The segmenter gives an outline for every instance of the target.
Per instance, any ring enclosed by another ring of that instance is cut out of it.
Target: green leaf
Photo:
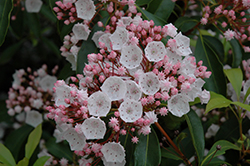
[[[11,152],[16,161],[17,161],[18,158],[20,154],[23,154],[23,152],[21,153],[20,151],[23,145],[24,145],[27,138],[29,134],[33,129],[34,128],[28,125],[23,125],[23,126],[16,130],[15,130],[9,134],[5,140],[5,145]]]
[[[75,74],[75,73],[73,70],[72,72],[71,65],[72,64],[68,63],[65,65],[64,66],[60,71],[60,72],[58,76],[58,80],[63,79],[65,80],[66,79],[71,76]]]
[[[162,19],[167,21],[173,10],[175,6],[175,3],[171,0],[154,0],[149,4],[149,8],[148,6],[147,11],[148,11],[156,16],[157,16]]]
[[[231,68],[233,69],[228,69],[224,70],[224,72],[226,75],[228,79],[232,85],[236,93],[238,101],[239,101],[241,90],[242,86],[243,76],[242,72],[240,68]]]
[[[243,103],[245,103],[246,100],[250,93],[250,89],[249,87],[244,97]]]
[[[33,166],[44,166],[46,162],[50,157],[51,156],[43,156],[39,158],[36,160],[36,161]]]
[[[250,105],[244,104],[240,102],[237,101],[235,102],[230,103],[241,107],[248,111],[250,111]]]
[[[153,20],[155,24],[155,25],[160,26],[164,26],[167,22],[161,18],[145,10],[144,10],[138,6],[136,6],[138,11],[138,12],[142,13],[142,18],[148,20]]]
[[[152,127],[151,129],[151,133],[145,136],[144,135],[140,135],[139,139],[139,143],[136,146],[134,154],[135,161],[134,165],[137,166],[159,165],[161,160],[161,152],[160,148],[159,141],[155,132]]]
[[[42,14],[48,19],[52,22],[55,23],[57,22],[57,17],[56,16],[51,9],[51,8],[45,5],[42,5],[40,12]]]
[[[199,22],[196,18],[184,17],[179,17],[175,22],[174,24],[178,29],[179,30],[184,33],[185,32],[189,31],[190,30],[198,24]]]
[[[11,60],[12,56],[16,54],[15,53],[19,51],[19,49],[21,46],[23,42],[23,41],[24,40],[20,41],[11,45],[8,47],[1,53],[0,58],[0,65],[6,64],[7,63]]]
[[[212,110],[216,108],[220,108],[227,107],[231,104],[231,101],[225,98],[218,98],[214,99],[210,99],[210,100],[207,105],[206,108],[205,113],[207,113]]]
[[[7,33],[10,21],[10,17],[13,6],[13,0],[0,0],[0,33],[1,31],[0,36],[0,46],[2,45],[5,39],[5,37]]]
[[[161,153],[162,157],[163,157],[175,160],[182,160],[182,158],[180,158],[172,148],[161,148]]]
[[[211,37],[204,36],[200,35],[197,41],[195,52],[194,56],[195,56],[197,61],[203,60],[203,65],[207,67],[207,71],[211,71],[212,75],[207,79],[205,79],[206,83],[205,82],[204,88],[208,90],[209,91],[213,91],[220,94],[225,95],[226,95],[226,80],[223,71],[223,66],[221,62],[220,62],[218,58],[220,50],[219,47],[223,47],[222,43],[217,39],[215,37],[211,42]]]
[[[232,68],[238,68],[242,62],[242,56],[243,58],[241,46],[240,45],[238,41],[239,40],[233,39],[232,39],[229,41],[232,49],[233,60],[232,61]]]
[[[136,4],[139,6],[145,5],[150,3],[152,0],[136,0]]]
[[[241,149],[237,146],[228,141],[224,140],[219,140],[221,141],[217,141],[212,147],[205,158],[204,159],[201,164],[201,166],[206,164],[203,164],[208,161],[213,157],[211,156],[216,157],[220,155],[223,155],[225,152],[226,151],[230,149],[239,150]],[[217,150],[217,145],[220,145],[221,147],[221,149],[219,150]]]
[[[227,140],[231,142],[235,142],[240,136],[239,128],[239,124],[237,118],[233,115],[231,115],[229,119],[221,125],[219,130],[215,136],[215,141],[222,140]],[[250,124],[250,120],[248,118],[244,118],[242,122],[242,131],[243,129],[242,133],[247,133],[247,132],[249,129]]]
[[[25,156],[23,159],[18,162],[17,166],[28,166],[29,162],[29,158],[28,160]]]
[[[1,162],[6,165],[9,166],[15,166],[16,164],[14,159],[11,153],[4,145],[0,143],[0,162]]]
[[[63,158],[63,157],[67,159],[71,162],[73,161],[72,156],[73,154],[69,148],[69,147],[68,143],[63,144],[63,141],[62,143],[58,143],[54,142],[57,140],[53,137],[51,137],[45,144],[46,148],[47,148],[49,153],[58,158]]]
[[[28,142],[26,143],[25,150],[25,157],[29,159],[30,159],[30,158],[32,155],[34,151],[39,143],[42,133],[42,124],[39,124],[30,134],[28,138]]]
[[[59,21],[57,23],[57,28],[60,35],[60,39],[63,40],[65,36],[71,32],[74,25],[74,24],[65,25],[65,24]]]
[[[126,154],[126,161],[130,161],[125,164],[128,166],[133,166],[134,162],[134,152],[136,144],[132,143],[131,139],[132,139],[131,135],[128,131],[126,135],[121,135],[120,137],[120,141],[124,148],[125,148]]]
[[[221,160],[218,158],[213,158],[208,164],[208,160],[206,163],[203,164],[206,166],[222,166],[224,164],[228,165],[226,166],[230,166],[232,165],[228,163],[223,160]]]
[[[37,13],[29,13],[25,12],[26,22],[26,23],[36,38],[39,38],[41,33],[40,23],[39,18]]]
[[[187,114],[185,116],[188,126],[192,139],[193,145],[195,149],[198,159],[198,163],[200,164],[203,158],[204,154],[205,144],[204,133],[203,129],[202,124],[199,117],[198,116],[193,110],[189,110],[191,111]]]

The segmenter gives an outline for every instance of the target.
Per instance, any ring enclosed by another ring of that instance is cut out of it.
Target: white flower
[[[170,48],[166,48],[167,55],[169,58],[169,62],[173,65],[174,65],[178,62],[181,62],[182,61],[182,57],[179,55],[174,51],[173,52],[168,49]]]
[[[102,31],[98,31],[94,33],[92,37],[92,39],[97,47],[101,47],[99,45],[99,39],[102,35],[106,34]]]
[[[177,48],[176,50],[175,50],[178,55],[182,56],[186,56],[192,53],[191,49],[190,48],[190,39],[187,37],[183,35],[182,34],[181,32],[177,34],[174,38],[176,40]]]
[[[210,137],[215,136],[218,131],[220,127],[219,125],[213,124],[208,128],[208,129],[205,135],[206,138],[212,138]]]
[[[86,24],[78,23],[74,25],[72,30],[76,37],[76,39],[81,40],[87,40],[88,37],[90,32],[89,28]]]
[[[76,7],[77,17],[88,20],[91,20],[95,13],[95,6],[93,1],[91,0],[78,0],[75,4]]]
[[[26,123],[34,127],[36,127],[41,123],[43,122],[42,116],[43,115],[38,112],[39,111],[32,110],[28,112],[27,111],[26,118],[25,123]]]
[[[182,95],[183,94],[179,94],[172,96],[168,102],[168,110],[174,115],[178,117],[182,117],[183,115],[188,113],[190,111],[189,102],[188,104],[188,99],[187,97]]]
[[[224,35],[227,41],[229,41],[234,38],[235,34],[235,32],[229,29],[225,32],[224,31]]]
[[[81,127],[82,131],[84,134],[87,140],[88,139],[103,139],[104,136],[106,132],[106,126],[104,122],[98,117],[99,118],[92,117],[87,119],[82,123]]]
[[[179,70],[178,69],[178,74],[180,74],[184,76],[186,78],[191,77],[195,78],[194,73],[196,69],[196,65],[194,64],[189,60],[190,56],[186,56],[181,62],[181,66]]]
[[[110,33],[106,33],[101,36],[100,37],[98,41],[104,43],[107,48],[108,51],[111,52],[111,46],[110,45],[111,41],[109,37],[112,35]]]
[[[126,80],[128,81],[125,81],[127,89],[127,91],[125,95],[125,98],[132,99],[138,101],[141,97],[142,93],[138,85],[135,81],[130,80]]]
[[[167,34],[172,37],[174,37],[177,33],[177,28],[171,23],[168,24],[164,26],[168,27],[167,28]]]
[[[125,82],[119,77],[115,76],[111,76],[113,77],[109,77],[106,79],[101,87],[101,90],[108,95],[112,102],[113,101],[123,99],[125,96],[125,94],[127,90]]]
[[[54,76],[47,75],[43,77],[39,82],[40,87],[45,91],[50,90],[52,91],[54,86],[54,84],[57,80],[58,79]]]
[[[145,55],[147,59],[151,62],[157,62],[163,59],[167,52],[166,51],[164,44],[160,41],[153,41],[149,43],[148,43],[144,51],[145,51]]]
[[[101,151],[103,154],[104,159],[108,162],[117,162],[122,163],[125,159],[125,151],[123,147],[120,143],[110,142],[105,144],[104,144],[101,150]]]
[[[25,5],[27,12],[32,13],[38,13],[40,10],[43,3],[41,0],[26,0],[25,3]]]
[[[76,69],[77,56],[74,55],[70,52],[66,52],[66,60],[70,62],[71,64],[71,68],[74,72]]]
[[[205,89],[201,92],[203,93],[199,93],[198,95],[200,99],[202,105],[203,103],[207,104],[210,99],[210,92],[205,90]]]
[[[146,119],[150,120],[150,125],[158,121],[157,114],[156,116],[155,111],[148,111],[150,112],[145,112],[144,119]]]
[[[115,31],[110,37],[110,38],[112,45],[113,50],[121,50],[122,47],[124,43],[125,45],[129,39],[129,34],[127,30],[123,27],[117,27]]]
[[[126,162],[126,160],[124,160],[121,162],[107,162],[105,158],[104,157],[100,158],[102,159],[104,166],[125,166]]]
[[[83,150],[84,147],[86,143],[86,139],[84,135],[82,134],[77,133],[74,129],[75,128],[70,128],[66,130],[63,135],[64,139],[68,141],[71,149],[72,151],[77,150]]]
[[[88,102],[88,107],[90,115],[97,116],[106,116],[111,108],[111,101],[107,95],[104,92],[98,91],[94,93],[89,97]]]
[[[73,100],[71,96],[70,91],[73,89],[64,83],[63,85],[56,87],[55,98],[55,104],[56,106],[63,105],[67,107],[70,105],[65,103],[65,99],[70,99],[71,102]]]
[[[118,110],[120,114],[120,116],[122,120],[128,123],[133,122],[134,122],[139,119],[142,115],[143,109],[141,103],[141,102],[133,100],[127,99],[125,99],[123,103],[122,103],[118,109]]]
[[[152,72],[148,72],[143,74],[142,74],[139,79],[139,85],[144,93],[148,95],[154,95],[160,88],[160,83],[158,77]]]
[[[205,81],[200,78],[198,78],[198,80],[197,78],[193,84],[191,84],[190,89],[189,91],[184,92],[180,93],[186,96],[186,97],[190,98],[190,101],[194,101],[196,97],[200,96],[202,93],[202,86],[204,85]],[[207,97],[208,93],[206,96],[207,99],[208,95]],[[205,102],[205,97],[204,100]],[[203,100],[202,98],[201,100]]]
[[[126,67],[126,68],[131,69],[135,68],[139,66],[142,60],[142,50],[136,45],[129,45],[127,46],[123,46],[121,52],[121,54],[120,63]]]

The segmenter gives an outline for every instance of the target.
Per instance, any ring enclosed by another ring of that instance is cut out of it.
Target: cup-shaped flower
[[[106,130],[106,126],[104,122],[98,117],[99,118],[92,117],[87,119],[82,123],[81,127],[82,131],[84,134],[87,140],[88,139],[102,139],[104,137]]]
[[[122,163],[125,159],[125,151],[123,147],[120,143],[110,142],[103,145],[103,146],[101,150],[101,151],[103,154],[104,159],[108,162],[115,162]]]
[[[177,94],[177,95],[172,96],[168,102],[168,110],[174,115],[178,117],[182,117],[183,115],[188,113],[190,110],[189,104],[188,102],[189,100],[190,99],[185,96],[181,94]]]
[[[163,59],[166,54],[166,50],[164,44],[160,41],[153,41],[149,43],[148,44],[146,47],[144,51],[145,51],[145,55],[148,60],[152,62],[157,62]]]
[[[143,74],[142,74],[139,79],[139,85],[141,88],[141,89],[145,94],[150,95],[154,95],[160,88],[160,82],[157,76],[152,72],[148,72]]]
[[[95,13],[95,6],[93,1],[91,0],[78,0],[75,4],[76,7],[77,17],[88,20],[91,20]]]
[[[89,35],[90,31],[87,25],[85,24],[79,23],[74,25],[72,30],[76,37],[76,39],[81,40],[87,40],[87,39]]]
[[[129,38],[129,34],[127,30],[123,27],[117,27],[117,28],[114,33],[110,36],[110,39],[112,43],[112,46],[113,50],[121,50],[122,46],[128,42]]]
[[[45,91],[49,90],[52,91],[54,86],[54,84],[57,80],[58,79],[54,76],[47,75],[43,77],[39,82],[40,87]]]
[[[125,94],[127,90],[125,82],[119,77],[115,76],[112,76],[106,79],[101,87],[101,90],[108,95],[108,96],[111,100],[112,101],[123,99],[125,96]]]
[[[126,68],[131,69],[135,68],[139,66],[142,60],[142,50],[136,45],[126,45],[128,46],[123,46],[122,49],[121,54],[120,63],[126,67]]]
[[[122,103],[118,109],[118,110],[120,114],[121,119],[126,122],[128,123],[133,122],[134,122],[140,118],[141,118],[143,110],[143,108],[141,102],[130,99],[125,99],[123,103]]]
[[[34,127],[36,127],[41,123],[43,122],[42,116],[43,115],[38,112],[39,111],[32,110],[28,112],[27,111],[25,122],[30,125]]]
[[[137,83],[131,80],[126,80],[128,81],[125,81],[127,89],[127,91],[125,95],[125,98],[132,99],[138,101],[141,97],[142,93]]]
[[[95,116],[100,116],[98,117],[105,116],[106,116],[110,110],[111,108],[111,101],[107,95],[104,92],[98,91],[94,93],[89,97],[88,102],[88,104],[89,114]]]
[[[68,142],[72,151],[77,150],[83,150],[84,147],[86,143],[86,139],[84,135],[82,134],[77,133],[74,129],[75,128],[69,128],[69,129],[65,131],[63,135],[64,139],[66,139]]]
[[[192,52],[190,48],[190,39],[186,36],[182,35],[181,31],[180,33],[179,33],[174,37],[175,41],[176,39],[177,49],[175,50],[178,55],[183,56],[187,56],[191,54]]]
[[[25,3],[25,5],[27,12],[32,13],[38,13],[40,10],[42,6],[43,2],[40,0],[26,0]]]

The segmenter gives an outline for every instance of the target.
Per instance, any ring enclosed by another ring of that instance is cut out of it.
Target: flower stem
[[[155,124],[157,127],[161,132],[167,139],[168,141],[174,149],[180,156],[187,165],[191,166],[192,164],[190,162],[185,156],[179,149],[168,135],[161,126],[158,122],[155,122]]]

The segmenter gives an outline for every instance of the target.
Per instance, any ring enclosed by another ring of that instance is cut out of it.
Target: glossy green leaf
[[[229,42],[231,46],[233,58],[232,63],[232,67],[234,68],[238,68],[242,62],[242,57],[243,57],[242,53],[242,49],[239,43],[236,39],[231,39]]]
[[[207,79],[205,79],[206,83],[205,82],[204,88],[209,91],[213,91],[220,94],[225,95],[226,95],[226,81],[225,76],[223,72],[223,66],[221,62],[219,61],[218,56],[218,52],[220,52],[219,47],[223,47],[222,43],[217,39],[215,38],[211,43],[210,37],[200,35],[197,41],[195,52],[194,56],[195,56],[197,61],[203,60],[203,65],[207,67],[207,71],[211,71],[212,75]]]
[[[222,140],[227,140],[231,142],[235,142],[240,136],[239,128],[239,124],[237,118],[233,115],[231,115],[229,119],[221,125],[219,130],[215,136],[215,141]],[[242,122],[243,133],[247,133],[247,132],[249,129],[250,124],[250,120],[248,118],[244,118]]]
[[[148,11],[156,16],[157,16],[162,19],[166,21],[167,21],[173,10],[175,6],[175,3],[171,0],[154,0],[149,4],[149,8],[148,6],[147,11]]]
[[[65,25],[63,22],[58,21],[57,26],[58,31],[60,35],[60,39],[63,40],[65,36],[71,32],[74,24]]]
[[[132,143],[131,138],[132,140],[132,138],[129,132],[125,135],[121,135],[120,137],[120,141],[122,145],[125,149],[126,153],[126,157],[125,155],[126,159],[124,160],[129,161],[125,164],[128,166],[133,166],[134,162],[134,152],[136,144]]]
[[[228,163],[223,160],[221,160],[218,158],[213,158],[210,162],[208,161],[203,164],[206,166],[223,166],[221,165],[226,164],[227,166],[231,166],[232,165]]]
[[[41,38],[44,44],[48,46],[49,50],[50,48],[51,50],[57,57],[57,58],[61,58],[62,57],[59,49],[57,45],[56,47],[56,44],[50,40],[45,37],[42,36]]]
[[[136,4],[140,6],[148,4],[153,0],[136,0]]]
[[[11,153],[4,145],[0,143],[0,162],[1,162],[8,166],[15,166],[16,164],[14,159]]]
[[[206,164],[204,163],[208,161],[212,158],[212,156],[215,157],[221,155],[223,155],[225,152],[226,151],[230,149],[239,150],[241,149],[237,146],[228,141],[224,140],[219,140],[221,141],[218,141],[215,143],[214,144],[210,150],[207,155],[204,159],[201,164],[201,166]],[[217,150],[217,145],[220,145],[221,147],[221,149],[219,150]]]
[[[250,111],[250,105],[244,104],[240,102],[237,101],[235,102],[230,103],[238,106],[239,106],[248,111]]]
[[[178,160],[182,160],[182,158],[181,158],[177,155],[175,151],[170,148],[161,148],[161,153],[162,157],[168,158],[169,159]]]
[[[28,160],[25,156],[23,159],[18,162],[17,166],[28,166],[29,162],[29,158]]]
[[[239,99],[241,91],[242,86],[243,76],[242,72],[240,68],[231,68],[233,69],[228,69],[224,70],[224,72],[227,77],[229,81],[232,85],[236,93],[238,100],[239,102]]]
[[[197,19],[188,17],[179,17],[175,22],[174,24],[178,29],[179,30],[184,33],[185,32],[189,31],[190,30],[196,26],[199,22]]]
[[[225,98],[213,98],[215,99],[210,99],[206,107],[205,113],[207,113],[212,110],[216,108],[220,108],[227,107],[231,104],[231,101]]]
[[[250,89],[249,87],[244,97],[243,103],[245,103],[245,102],[247,98],[250,94]]]
[[[7,33],[10,21],[10,17],[13,6],[13,0],[0,0],[0,33],[1,31],[0,36],[0,46],[2,45],[5,39],[5,37]]]
[[[44,166],[46,162],[50,157],[51,156],[43,156],[39,158],[36,160],[36,162],[32,165],[35,166]]]
[[[197,114],[192,110],[191,109],[189,113],[185,115],[186,121],[188,125],[189,130],[192,138],[193,145],[195,149],[198,159],[198,163],[201,163],[202,160],[204,155],[205,144],[204,133],[201,121]]]
[[[2,52],[0,56],[0,65],[2,65],[8,63],[12,58],[15,53],[18,52],[23,42],[23,41],[24,40],[20,41],[11,45]]]
[[[28,138],[28,140],[25,147],[25,157],[29,159],[30,159],[30,158],[32,155],[34,151],[39,143],[42,133],[42,124],[39,124],[30,134]]]
[[[159,141],[155,132],[152,127],[151,129],[151,133],[145,136],[141,134],[139,138],[139,142],[136,146],[134,154],[135,161],[134,165],[137,166],[159,165],[161,161],[161,152],[160,148]]]
[[[15,130],[8,135],[5,141],[5,146],[10,150],[12,154],[15,159],[16,160],[17,160],[19,155],[24,153],[20,151],[22,147],[26,142],[26,138],[27,139],[29,134],[34,128],[28,125],[23,125],[23,126],[16,130]]]
[[[155,24],[155,25],[160,26],[165,26],[163,25],[167,24],[167,22],[161,18],[143,9],[138,6],[136,6],[138,11],[138,12],[142,13],[142,18],[146,20],[153,20]]]
[[[68,143],[63,144],[63,141],[62,143],[58,143],[54,142],[57,140],[55,138],[51,137],[45,144],[46,148],[47,148],[49,153],[58,158],[63,158],[63,157],[67,159],[71,162],[72,160],[72,155],[73,155],[69,147]]]

